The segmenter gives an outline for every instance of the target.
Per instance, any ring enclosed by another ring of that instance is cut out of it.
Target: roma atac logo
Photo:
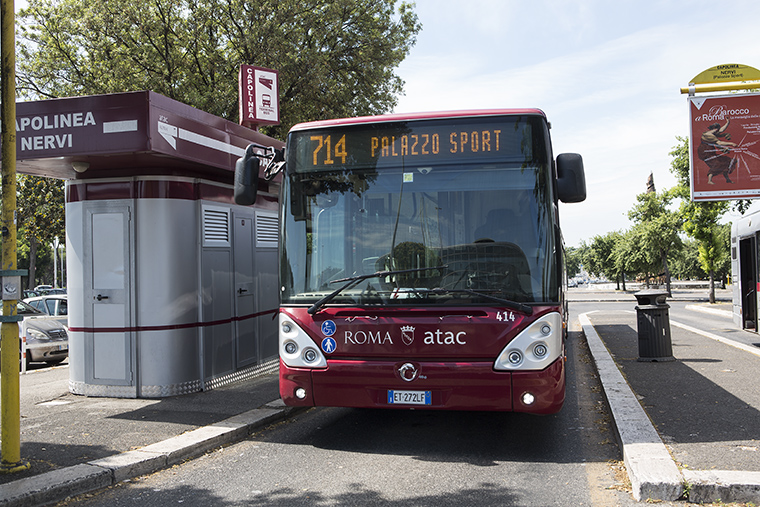
[[[401,326],[402,338],[403,342],[408,346],[412,344],[414,340],[414,331],[416,329],[412,326]]]

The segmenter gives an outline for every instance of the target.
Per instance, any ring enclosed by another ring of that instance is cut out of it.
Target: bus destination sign
[[[469,123],[431,125],[420,121],[368,127],[360,125],[321,129],[296,131],[291,133],[289,152],[296,150],[297,171],[329,170],[365,167],[373,167],[381,163],[397,164],[406,163],[440,163],[485,160],[524,161],[531,159],[532,147],[532,123],[516,116],[515,120],[492,122],[485,121],[481,118]]]

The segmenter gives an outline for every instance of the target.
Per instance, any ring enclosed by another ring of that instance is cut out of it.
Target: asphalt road
[[[263,505],[410,505],[420,506],[501,505],[542,506],[552,505],[627,506],[636,504],[628,492],[622,491],[622,474],[616,472],[621,457],[603,395],[584,342],[575,330],[570,335],[568,351],[568,384],[566,404],[559,414],[544,417],[506,413],[363,410],[336,408],[316,408],[266,429],[241,442],[163,471],[65,503],[88,506],[183,504],[192,506]]]

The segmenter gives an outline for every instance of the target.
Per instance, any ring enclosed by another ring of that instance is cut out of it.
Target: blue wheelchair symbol
[[[326,336],[331,336],[335,333],[337,329],[335,323],[331,320],[327,320],[322,323],[321,328],[322,333]]]

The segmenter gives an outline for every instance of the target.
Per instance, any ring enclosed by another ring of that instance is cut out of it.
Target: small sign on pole
[[[240,124],[249,127],[254,127],[258,125],[275,125],[280,124],[279,109],[279,73],[275,70],[249,65],[241,65],[239,75]]]

